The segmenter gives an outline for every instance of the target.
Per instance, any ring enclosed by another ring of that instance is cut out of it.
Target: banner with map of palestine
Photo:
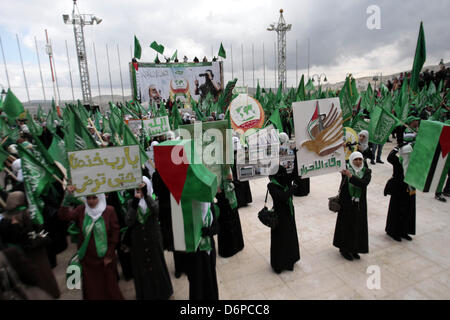
[[[215,62],[184,63],[143,63],[139,62],[137,71],[131,63],[129,64],[132,88],[133,98],[142,101],[140,103],[149,102],[151,96],[153,97],[158,93],[160,100],[165,99],[166,101],[170,98],[174,100],[178,99],[184,102],[189,101],[191,96],[196,101],[200,99],[200,94],[195,94],[196,89],[195,80],[197,80],[200,91],[205,83],[209,69],[213,76],[212,82],[223,91],[223,67],[222,62]]]

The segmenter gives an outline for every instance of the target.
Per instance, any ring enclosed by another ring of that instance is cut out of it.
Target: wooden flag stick
[[[4,167],[4,170],[17,181],[18,181],[18,178],[6,167]]]
[[[0,145],[4,145],[2,144],[8,139],[9,135],[7,135],[3,140]]]
[[[90,124],[93,128],[95,132],[99,138],[102,144],[104,143],[104,142],[100,134],[97,130],[95,126],[90,118],[88,118],[88,120]]]

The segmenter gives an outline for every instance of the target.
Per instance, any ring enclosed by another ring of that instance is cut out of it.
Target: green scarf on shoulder
[[[362,188],[359,187],[349,182],[348,184],[349,188],[349,193],[352,200],[359,201],[360,198],[362,194]],[[361,179],[364,176],[366,167],[362,167],[364,168],[358,172],[355,171],[351,165],[349,169],[349,170],[352,174],[352,175],[356,176]]]
[[[101,217],[94,222],[93,223],[93,219],[86,213],[83,222],[83,226],[82,228],[84,237],[90,237],[93,232],[89,232],[90,224],[94,223],[93,227],[94,238],[98,257],[103,258],[106,254],[108,247],[107,234],[105,224],[103,217]],[[85,257],[83,253],[83,257],[79,256],[80,261]]]
[[[271,179],[271,183],[272,183],[280,187],[286,192],[289,190],[289,187],[287,186],[284,187],[274,179]],[[294,211],[293,207],[292,196],[290,196],[287,201],[290,208],[290,211],[291,215],[294,215]]]

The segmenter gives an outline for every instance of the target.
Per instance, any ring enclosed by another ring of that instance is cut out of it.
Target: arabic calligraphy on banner
[[[127,123],[131,130],[135,134],[139,134],[139,129],[143,126],[144,130],[151,136],[156,135],[160,135],[165,133],[171,130],[170,127],[168,116],[164,116],[162,117],[158,117],[145,120],[135,119],[128,120]]]
[[[296,146],[298,150],[297,154],[299,175],[305,178],[315,176],[336,172],[345,168],[344,136],[342,122],[342,112],[339,99],[337,98],[312,100],[301,102],[296,102],[292,104],[293,109]]]
[[[72,179],[72,183],[75,187],[75,196],[82,196],[134,188],[140,185],[142,181],[142,176],[140,164],[140,154],[138,145],[128,146],[102,148],[68,152],[69,165]]]

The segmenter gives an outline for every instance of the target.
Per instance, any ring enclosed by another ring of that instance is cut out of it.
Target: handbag
[[[337,213],[341,209],[340,198],[341,191],[343,183],[344,182],[341,182],[338,193],[336,196],[328,198],[329,202],[328,203],[328,207],[330,211]]]
[[[268,194],[268,190],[267,190],[265,199],[264,208],[258,212],[258,217],[261,222],[262,223],[266,226],[271,228],[275,228],[278,224],[278,215],[274,210],[273,208],[269,210],[266,205]]]
[[[341,207],[339,199],[339,194],[336,196],[328,198],[329,202],[328,203],[329,210],[333,212],[337,212],[339,211]]]

